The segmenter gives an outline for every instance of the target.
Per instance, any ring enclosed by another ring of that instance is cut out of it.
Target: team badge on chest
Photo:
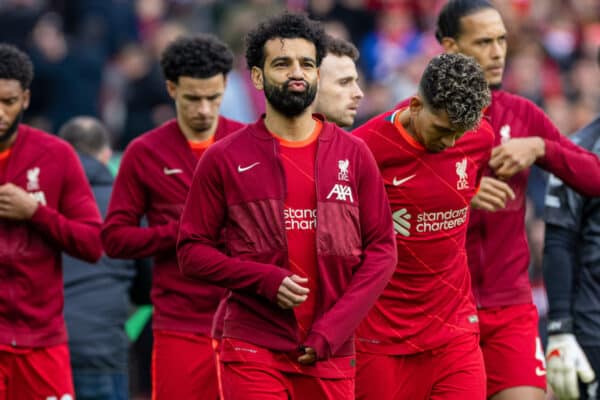
[[[458,180],[456,186],[458,190],[464,190],[469,188],[467,169],[467,159],[463,157],[463,160],[459,162],[456,163],[456,173],[458,176]]]

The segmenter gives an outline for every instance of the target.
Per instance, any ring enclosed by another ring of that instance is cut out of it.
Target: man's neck
[[[407,133],[419,142],[420,142],[415,132],[411,123],[410,112],[410,108],[406,107],[403,111],[402,109],[400,116],[399,114],[399,119],[401,124]]]
[[[192,141],[201,142],[207,140],[212,137],[215,133],[218,125],[218,117],[211,127],[207,130],[199,132],[192,129],[182,123],[178,119],[178,125],[181,131],[188,141]]]
[[[312,108],[308,107],[302,114],[294,117],[287,117],[274,109],[267,102],[266,115],[264,121],[266,127],[270,132],[284,140],[293,142],[306,140],[313,132],[315,127],[315,122],[312,116]]]
[[[18,129],[17,127],[17,131],[7,140],[3,142],[0,141],[0,152],[2,152],[12,147],[12,146],[16,140],[16,139],[18,135]]]

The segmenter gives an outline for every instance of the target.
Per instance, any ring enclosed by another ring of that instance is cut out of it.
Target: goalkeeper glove
[[[594,372],[590,365],[586,356],[572,333],[560,333],[549,336],[546,355],[547,365],[547,377],[548,381],[558,397],[562,400],[579,399],[579,390],[578,377],[584,383],[591,383],[595,378]]]

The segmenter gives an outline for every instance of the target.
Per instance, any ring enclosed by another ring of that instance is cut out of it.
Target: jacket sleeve
[[[221,230],[224,227],[227,213],[227,204],[225,196],[222,175],[217,164],[222,155],[215,153],[215,149],[212,145],[203,155],[197,166],[181,219],[177,249],[178,262],[182,273],[189,278],[204,280],[229,289],[242,289],[256,293],[272,301],[276,301],[278,289],[285,277],[291,275],[290,271],[274,265],[255,262],[227,256],[218,249]]]
[[[310,332],[305,341],[306,346],[315,348],[319,360],[330,358],[353,334],[355,330],[376,301],[389,281],[395,269],[397,261],[397,251],[390,208],[382,178],[373,157],[367,147],[361,142],[362,156],[360,166],[357,170],[360,174],[358,178],[358,192],[361,235],[363,250],[361,263],[354,273],[346,290],[333,307],[314,323]]]
[[[63,251],[74,257],[90,262],[95,262],[102,256],[102,246],[100,240],[101,217],[90,187],[78,157],[73,150],[65,145],[64,150],[59,156],[63,161],[62,167],[64,172],[58,209],[54,209],[48,206],[40,204],[31,219],[31,224],[55,243]]]
[[[530,125],[539,129],[533,134],[541,137],[545,143],[545,155],[536,162],[538,166],[554,174],[575,190],[585,196],[594,197],[600,196],[600,160],[597,155],[582,148],[561,134],[545,114],[536,106],[531,103],[531,110],[533,121]]]
[[[176,219],[161,225],[146,227],[140,226],[140,220],[146,212],[147,193],[142,180],[143,170],[141,164],[144,154],[140,144],[133,142],[124,154],[111,196],[107,214],[101,234],[102,243],[107,254],[111,257],[118,258],[135,259],[153,256],[168,251],[175,251],[178,223]]]

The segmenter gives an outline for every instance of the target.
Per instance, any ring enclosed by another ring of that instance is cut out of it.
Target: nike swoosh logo
[[[399,180],[396,179],[396,177],[394,177],[392,182],[394,186],[398,186],[408,181],[416,176],[416,174],[414,174],[412,175],[407,177]]]
[[[163,171],[165,175],[170,175],[183,173],[184,172],[180,169],[176,168],[170,169],[166,167],[164,167]]]
[[[536,367],[536,368],[535,372],[537,376],[542,376],[546,375],[546,371],[540,368],[541,367]]]
[[[240,173],[247,171],[251,169],[260,164],[260,162],[256,162],[254,163],[249,165],[245,167],[243,167],[240,165],[238,165],[237,170]]]

